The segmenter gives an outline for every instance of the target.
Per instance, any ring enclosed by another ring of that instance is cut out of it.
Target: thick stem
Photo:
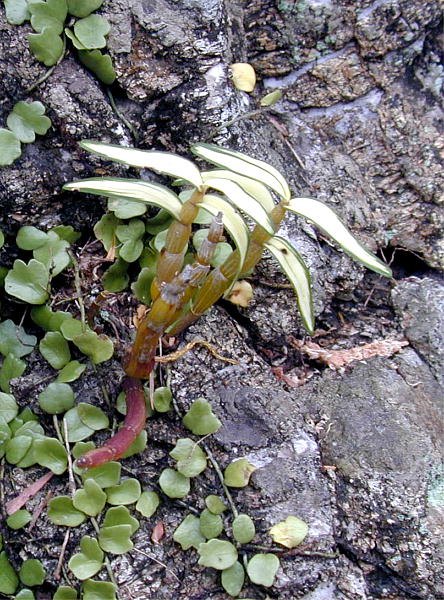
[[[129,377],[125,377],[123,381],[123,388],[126,394],[127,411],[123,426],[118,432],[101,446],[86,453],[77,459],[76,465],[81,468],[90,468],[99,466],[105,463],[119,458],[123,456],[133,442],[144,428],[147,414],[146,409],[146,404],[142,382],[135,378]]]

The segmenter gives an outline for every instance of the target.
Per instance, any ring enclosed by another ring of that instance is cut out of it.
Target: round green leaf
[[[139,522],[136,518],[132,517],[128,509],[124,506],[115,506],[117,507],[112,507],[107,510],[104,520],[102,524],[103,527],[113,527],[119,525],[129,525],[131,528],[131,535],[135,533],[140,526]]]
[[[56,378],[56,382],[65,383],[74,381],[78,379],[86,369],[86,365],[82,364],[78,361],[74,360],[65,365],[61,370]]]
[[[99,545],[96,539],[89,536],[83,536],[80,541],[80,546],[81,552],[73,555],[69,561],[68,566],[69,568],[78,579],[84,580],[94,576],[102,568],[103,564],[104,554]]]
[[[48,28],[54,29],[57,33],[61,33],[63,29],[63,24],[67,15],[67,5],[65,0],[47,0],[45,1],[36,0],[28,3],[28,7],[31,14],[31,24],[34,30],[41,32]]]
[[[91,436],[94,432],[94,430],[84,424],[81,420],[78,412],[77,407],[73,407],[65,413],[64,418],[66,421],[68,433],[68,439],[69,443],[81,441]],[[59,385],[68,385],[66,384],[56,384]]]
[[[0,128],[0,166],[9,165],[13,163],[21,154],[21,146],[20,142],[14,133],[13,133],[7,129]]]
[[[212,513],[207,509],[204,509],[200,516],[200,530],[203,536],[208,540],[219,536],[223,530],[223,522],[221,517]]]
[[[18,406],[13,396],[6,393],[0,392],[0,418],[4,420],[4,422],[8,423],[16,417],[18,413]]]
[[[205,502],[206,506],[211,513],[216,514],[220,514],[225,511],[227,507],[224,503],[218,496],[214,495],[210,495],[205,498]]]
[[[78,413],[81,420],[84,424],[92,429],[97,430],[103,429],[109,427],[109,420],[106,414],[99,408],[88,403],[81,402],[77,406]]]
[[[130,538],[132,531],[130,524],[123,524],[114,526],[101,528],[99,535],[99,543],[101,548],[106,552],[114,554],[124,554],[133,548],[133,543]]]
[[[96,516],[101,512],[105,505],[107,497],[106,494],[94,479],[89,479],[84,482],[84,488],[77,489],[73,498],[73,504],[76,509],[81,511],[90,516]]]
[[[193,403],[183,419],[183,424],[196,435],[207,435],[216,432],[221,427],[221,423],[219,420],[214,414],[208,401],[203,398],[198,398]]]
[[[154,514],[157,509],[159,505],[160,501],[159,497],[157,493],[153,491],[144,491],[141,495],[136,505],[136,510],[140,512],[144,517],[149,518]]]
[[[68,344],[60,332],[56,331],[52,332],[47,332],[41,341],[39,347],[41,353],[44,357],[54,369],[62,369],[70,360],[71,356]]]
[[[18,247],[24,250],[34,250],[44,245],[48,241],[48,237],[46,233],[37,228],[33,226],[24,226],[19,229],[16,239],[16,242]]]
[[[102,4],[104,0],[68,0],[68,10],[69,14],[79,18],[83,18],[87,16],[99,8]]]
[[[42,564],[39,560],[35,559],[28,559],[23,562],[21,567],[19,571],[19,576],[20,580],[24,585],[31,586],[41,585],[45,581],[46,572]]]
[[[159,484],[163,492],[170,498],[183,498],[190,492],[190,479],[174,470],[169,468],[163,470],[159,479]]]
[[[249,463],[247,459],[243,458],[233,462],[224,470],[224,482],[227,486],[239,488],[247,486],[251,475],[256,469],[253,465]]]
[[[46,437],[43,439],[34,440],[33,452],[34,450],[34,458],[37,463],[48,468],[56,474],[61,474],[67,469],[67,451],[58,439]]]
[[[72,408],[74,404],[74,393],[70,385],[65,383],[53,382],[48,385],[46,389],[41,392],[38,397],[39,404],[42,410],[50,414],[60,414]],[[69,440],[72,441],[79,441],[77,440]]]
[[[33,257],[44,265],[46,266],[52,277],[54,277],[59,274],[70,264],[71,260],[67,250],[69,248],[69,244],[66,240],[61,240],[55,232],[51,231],[48,234],[48,241],[42,246],[33,251]]]
[[[29,19],[30,15],[29,13],[27,0],[4,0],[5,9],[6,13],[6,18],[9,23],[15,25],[21,25],[24,21]]]
[[[120,219],[128,219],[140,216],[146,213],[148,207],[145,203],[125,198],[114,197],[108,199],[108,210],[114,212],[115,216]]]
[[[26,368],[26,363],[17,357],[12,354],[8,354],[4,360],[0,369],[0,388],[3,392],[8,393],[10,392],[10,380],[14,378],[19,377],[22,375]]]
[[[18,510],[9,516],[6,520],[7,525],[12,529],[19,529],[27,525],[32,519],[32,515],[26,510]]]
[[[14,464],[18,464],[25,456],[30,449],[33,442],[32,438],[25,436],[17,436],[9,440],[6,444],[6,452],[5,454],[7,462]]]
[[[223,587],[228,594],[232,596],[238,596],[244,584],[245,574],[243,566],[237,561],[231,566],[227,569],[223,570],[221,576],[221,582]]]
[[[112,357],[114,350],[113,341],[105,335],[99,335],[92,331],[87,331],[75,336],[72,341],[80,350],[82,352],[89,357],[95,365],[108,360]]]
[[[120,482],[121,464],[117,462],[112,461],[103,465],[86,470],[82,475],[84,481],[92,477],[102,488],[108,488],[116,485]]]
[[[22,589],[19,593],[15,595],[15,600],[35,600],[35,598],[34,594],[31,590],[27,589]]]
[[[0,592],[4,594],[13,594],[18,586],[19,581],[16,573],[12,566],[7,557],[6,552],[2,551],[4,552],[0,552]]]
[[[233,536],[236,541],[243,544],[251,542],[255,535],[255,528],[254,523],[250,516],[246,514],[239,514],[233,521],[232,526]]]
[[[89,579],[84,582],[83,587],[83,593],[82,600],[116,600],[116,590],[115,585],[109,582],[96,581]]]
[[[56,64],[63,52],[63,42],[61,36],[57,33],[57,29],[45,28],[41,33],[31,34],[27,36],[29,47],[36,59],[48,66],[52,66]]]
[[[68,496],[60,496],[50,500],[48,510],[48,517],[50,521],[57,525],[61,525],[71,527],[76,527],[82,523],[86,519],[86,515],[82,512],[75,509],[72,499]]]
[[[73,318],[64,319],[60,325],[60,331],[65,339],[71,341],[77,336],[81,335],[83,332],[83,326],[80,320]]]
[[[74,32],[76,37],[85,48],[90,50],[94,49],[103,48],[106,46],[106,41],[105,36],[110,32],[110,26],[107,20],[99,15],[92,15],[77,21],[74,25]]]
[[[302,543],[308,533],[308,525],[302,520],[294,516],[288,516],[285,520],[278,523],[271,528],[269,532],[274,542],[278,543],[288,548],[293,548]]]
[[[129,281],[129,277],[127,273],[128,267],[128,263],[123,260],[119,258],[114,264],[110,266],[104,274],[102,280],[105,291],[106,290],[113,293],[123,291],[127,286]]]
[[[147,268],[143,268],[140,272],[137,280],[131,285],[131,289],[133,293],[140,302],[147,305],[151,304],[151,294],[150,290],[151,284],[154,278],[154,274],[151,269]]]
[[[35,141],[35,134],[45,135],[51,125],[51,120],[46,116],[44,116],[45,108],[43,104],[37,101],[29,103],[24,101],[19,101],[13,108],[7,119],[7,126],[17,137],[21,142],[28,143]]]
[[[26,334],[25,330],[20,326],[16,325],[12,320],[8,319],[0,324],[0,353],[6,356],[12,354],[19,358],[31,353],[37,341],[37,337]]]
[[[134,478],[129,478],[124,480],[121,484],[107,488],[107,500],[109,504],[116,505],[124,505],[131,504],[137,501],[141,494],[141,489],[139,481]]]
[[[15,260],[13,267],[6,276],[5,281],[5,290],[11,295],[31,304],[42,304],[48,299],[49,295],[47,290],[49,282],[49,275],[47,267],[37,260],[31,259],[27,265],[21,260]]]
[[[163,413],[167,412],[171,409],[172,397],[172,393],[170,387],[159,387],[154,390],[153,399],[154,407],[157,412]]]
[[[272,586],[277,572],[280,565],[279,560],[276,555],[269,553],[265,554],[257,554],[252,557],[247,566],[247,572],[250,579],[253,583],[267,587]]]
[[[234,545],[227,541],[216,539],[211,539],[210,541],[200,544],[198,550],[200,557],[198,563],[203,566],[214,568],[219,570],[223,570],[229,568],[237,561],[238,555],[237,551]]]
[[[77,600],[78,596],[76,590],[72,588],[69,586],[59,586],[56,591],[54,595],[52,600]]]
[[[174,533],[173,536],[174,541],[180,544],[183,550],[187,550],[191,547],[198,549],[200,545],[206,541],[200,530],[200,519],[193,515],[188,515],[181,523]]]
[[[178,440],[174,448],[169,455],[177,461],[177,470],[186,477],[194,477],[204,471],[207,465],[207,457],[200,447],[192,440],[188,438],[183,438]]]

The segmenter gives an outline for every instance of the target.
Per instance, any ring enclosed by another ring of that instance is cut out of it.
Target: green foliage
[[[50,500],[48,510],[48,517],[53,524],[63,526],[76,527],[82,523],[86,518],[86,514],[78,510],[74,507],[73,500],[68,496],[59,496]]]
[[[0,128],[0,166],[9,165],[13,163],[21,154],[21,146],[20,142],[14,133],[7,129]]]
[[[67,455],[65,447],[61,443],[60,441],[54,438],[45,437],[44,439],[37,439],[34,443],[34,458],[37,463],[48,468],[56,474],[61,474],[67,469]]]
[[[70,443],[74,442],[78,442],[83,440],[89,437],[94,433],[93,429],[84,424],[80,417],[79,412],[77,407],[73,407],[65,413],[64,418],[66,424],[68,435],[68,440]],[[66,384],[57,384],[60,385],[68,385]]]
[[[78,596],[76,590],[68,586],[59,586],[57,590],[54,595],[52,600],[77,600]]]
[[[74,394],[70,385],[66,383],[53,382],[48,385],[46,389],[41,392],[38,397],[39,404],[42,410],[50,414],[61,414],[72,408],[74,404]]]
[[[103,334],[100,335],[91,330],[88,330],[73,337],[72,340],[75,345],[85,354],[89,357],[94,364],[98,364],[107,361],[112,357],[114,350],[114,346],[112,340]]]
[[[116,600],[116,590],[114,584],[107,582],[100,581],[96,581],[89,579],[84,582],[83,589],[83,593],[82,600]]]
[[[111,85],[116,79],[116,73],[113,67],[111,57],[108,55],[104,54],[99,50],[85,51],[87,50],[79,50],[79,59],[87,68],[95,74],[100,81],[107,85]]]
[[[249,515],[245,514],[239,514],[234,518],[232,525],[233,536],[236,541],[243,544],[248,543],[252,541],[255,535],[255,527],[253,521]]]
[[[107,527],[101,527],[99,534],[99,543],[101,548],[108,553],[117,554],[124,554],[133,548],[133,543],[131,539],[132,529],[129,524],[123,524]]]
[[[103,0],[67,0],[68,4],[68,13],[74,16],[81,18],[86,17],[94,11],[98,9],[103,4]]]
[[[200,544],[198,548],[199,558],[198,564],[207,567],[211,567],[218,570],[224,570],[234,565],[237,560],[238,554],[234,545],[226,540],[212,539],[207,542]]]
[[[110,30],[110,26],[107,20],[99,15],[91,15],[76,22],[74,26],[74,32],[76,37],[80,42],[83,47],[79,49],[85,49],[90,50],[102,48],[106,47],[106,41],[105,36],[107,36]]]
[[[36,586],[42,584],[46,576],[46,572],[42,564],[39,560],[35,559],[28,559],[23,562],[19,571],[19,576],[20,580],[24,585],[31,586]]]
[[[205,503],[208,510],[214,514],[220,514],[226,510],[227,510],[227,507],[224,503],[217,495],[211,494],[205,498]]]
[[[62,369],[70,361],[71,357],[69,347],[67,342],[60,332],[47,332],[46,334],[39,344],[40,351],[43,356],[54,369]]]
[[[20,358],[31,353],[37,341],[36,337],[32,335],[28,335],[22,327],[14,324],[12,320],[8,319],[0,324],[0,353],[6,356],[10,354]]]
[[[20,101],[13,107],[13,111],[9,115],[6,122],[8,127],[16,136],[23,143],[35,142],[35,134],[44,135],[46,134],[51,125],[51,121],[45,114],[45,108],[43,104],[37,101],[30,103]]]
[[[3,392],[10,393],[10,383],[11,379],[18,377],[22,375],[26,368],[26,363],[18,358],[12,354],[8,354],[3,361],[2,365],[0,369],[0,388]]]
[[[56,382],[67,383],[74,381],[79,378],[86,369],[86,365],[80,363],[76,359],[66,364],[60,371],[57,377]]]
[[[245,459],[240,459],[233,462],[224,470],[224,481],[226,485],[231,487],[240,488],[247,486],[251,475],[257,468],[250,464],[248,460],[244,458]]]
[[[173,539],[182,546],[182,550],[186,550],[192,547],[198,549],[200,545],[206,541],[200,530],[200,519],[193,515],[187,515],[185,518],[173,534]]]
[[[96,539],[89,536],[83,536],[80,541],[80,548],[81,552],[73,555],[70,559],[68,565],[69,568],[78,579],[83,580],[88,579],[98,573],[101,569],[103,565],[104,553],[101,549]]]
[[[95,467],[87,470],[81,475],[84,481],[92,477],[98,484],[101,488],[107,488],[115,486],[119,483],[120,479],[121,467],[120,463],[111,461],[98,467]]]
[[[149,518],[155,513],[159,505],[160,501],[159,497],[157,493],[153,491],[143,491],[137,502],[135,507],[137,511],[141,513],[144,517]]]
[[[46,266],[37,260],[31,259],[27,265],[21,260],[17,259],[5,279],[5,289],[9,294],[18,298],[30,304],[43,304],[49,297],[48,289],[50,277],[49,272]]]
[[[218,537],[222,533],[223,529],[223,523],[222,519],[219,515],[211,513],[208,509],[204,509],[201,514],[199,520],[199,525],[201,533],[207,540]]]
[[[308,525],[303,521],[297,517],[293,516],[288,516],[285,520],[278,523],[271,528],[269,532],[274,542],[278,543],[290,549],[295,547],[302,543],[308,533]]]
[[[169,468],[162,470],[159,480],[159,484],[163,492],[170,498],[183,498],[190,492],[190,479],[174,470]]]
[[[221,422],[214,414],[208,401],[203,398],[197,398],[193,403],[183,419],[183,423],[194,435],[207,435],[216,432],[221,426]]]
[[[186,477],[195,477],[205,470],[207,463],[207,459],[205,454],[199,446],[192,440],[188,438],[183,438],[178,440],[174,448],[169,455],[177,461],[177,471]]]
[[[6,524],[7,524],[9,528],[16,530],[25,527],[32,519],[32,515],[26,510],[19,510],[9,516],[6,520]]]
[[[247,568],[247,572],[249,577],[253,583],[267,587],[272,586],[278,569],[280,565],[279,560],[276,555],[269,553],[264,554],[257,554],[252,557],[248,563]]]
[[[172,397],[172,393],[170,387],[159,387],[154,390],[153,399],[154,407],[157,412],[163,413],[167,412],[171,409]]]
[[[123,480],[121,484],[113,486],[107,487],[107,503],[114,505],[125,505],[137,502],[141,494],[141,489],[139,481],[134,478],[129,478],[124,480]]]
[[[2,551],[0,554],[0,593],[7,594],[12,594],[15,592],[19,582],[19,580],[15,571],[8,559],[6,552]]]
[[[84,424],[94,430],[98,430],[106,428],[109,426],[109,419],[101,409],[90,404],[81,402],[77,406],[78,413],[81,420]]]
[[[29,20],[30,16],[28,5],[28,0],[4,0],[4,2],[6,13],[6,18],[9,23],[15,25],[21,25],[24,21]]]
[[[17,416],[18,412],[18,406],[13,396],[9,394],[3,393],[0,392],[0,417],[5,423],[9,423],[11,421]]]
[[[28,34],[28,43],[31,51],[38,61],[42,62],[47,66],[52,66],[56,64],[61,57],[63,52],[63,42],[60,36],[57,32],[57,29],[45,28],[41,33]]]
[[[221,582],[223,587],[228,594],[232,596],[237,596],[242,589],[244,583],[245,577],[245,572],[243,567],[237,560],[232,566],[227,569],[223,570],[221,576]]]

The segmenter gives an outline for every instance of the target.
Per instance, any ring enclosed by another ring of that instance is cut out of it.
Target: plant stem
[[[86,322],[85,309],[83,299],[81,281],[80,271],[79,264],[73,252],[69,248],[67,251],[73,264],[74,270],[74,281],[77,294],[82,326],[82,331],[85,332],[87,328]]]
[[[239,513],[234,503],[233,499],[229,490],[224,482],[224,477],[222,472],[214,456],[206,444],[201,444],[204,449],[217,474],[223,488],[226,497],[230,505],[231,510],[234,516],[237,517]]]

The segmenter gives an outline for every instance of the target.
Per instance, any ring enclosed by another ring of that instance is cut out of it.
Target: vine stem
[[[116,104],[113,95],[108,87],[107,93],[111,106],[117,116],[124,124],[129,130],[133,136],[136,146],[139,140],[139,136],[137,131],[134,127],[118,108]]]
[[[219,479],[223,488],[226,497],[230,505],[231,510],[235,518],[239,515],[239,513],[236,507],[230,492],[228,488],[224,482],[224,477],[222,472],[214,456],[206,444],[202,444],[202,448],[203,447],[209,459],[212,464]]]
[[[84,333],[86,330],[86,316],[84,303],[83,298],[81,283],[80,269],[79,264],[73,252],[69,248],[67,251],[73,264],[74,272],[74,282],[78,298],[78,302],[80,313],[81,318],[82,330]]]

